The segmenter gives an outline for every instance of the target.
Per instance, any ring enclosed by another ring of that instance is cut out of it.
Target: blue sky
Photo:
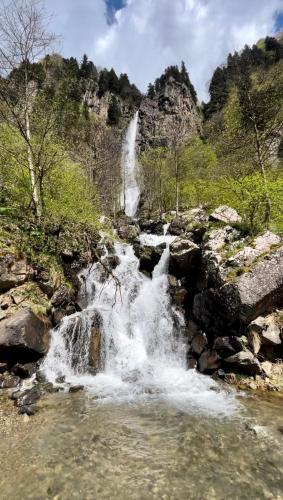
[[[246,44],[251,45],[264,36],[273,34],[283,28],[283,0],[65,0],[43,0],[48,12],[53,14],[51,28],[62,38],[56,49],[68,57],[72,55],[80,59],[85,52],[98,67],[114,67],[117,73],[126,72],[130,78],[142,91],[146,90],[148,84],[161,74],[166,66],[179,63],[184,60],[190,73],[191,79],[197,90],[200,98],[206,100],[209,81],[216,66],[224,62],[229,52],[240,50]]]

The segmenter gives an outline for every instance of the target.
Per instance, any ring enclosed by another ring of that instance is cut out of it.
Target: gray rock
[[[69,389],[69,393],[74,393],[84,390],[84,386],[82,385],[78,385],[74,386],[71,386]]]
[[[207,235],[205,244],[203,249],[208,250],[217,251],[223,248],[227,244],[231,243],[239,239],[240,239],[241,233],[237,230],[228,225],[223,228],[213,230]]]
[[[3,360],[10,362],[24,362],[35,361],[47,353],[49,345],[49,325],[34,314],[31,309],[26,308],[19,311],[12,316],[0,322],[0,355]]]
[[[261,374],[261,367],[259,362],[255,356],[251,352],[247,350],[243,350],[225,359],[225,362],[227,366],[238,371],[251,375]]]
[[[35,405],[31,405],[27,406],[27,405],[25,406],[20,406],[18,410],[18,414],[21,415],[33,416],[38,410],[36,406]]]
[[[237,211],[232,208],[225,205],[222,206],[220,206],[214,210],[214,212],[210,215],[210,219],[212,220],[219,221],[230,224],[242,222],[242,219],[237,212]]]
[[[134,225],[122,225],[117,229],[118,234],[122,239],[132,243],[138,237],[139,233],[139,232],[138,228]]]
[[[202,373],[209,373],[215,371],[219,369],[221,365],[221,360],[219,356],[216,351],[212,350],[207,350],[202,353],[198,361],[199,371]]]
[[[30,279],[33,275],[33,270],[30,266],[25,259],[17,260],[14,255],[7,255],[0,259],[0,291],[6,291],[12,288],[23,284]]]
[[[199,355],[203,352],[204,348],[206,347],[208,343],[206,334],[202,332],[199,332],[194,336],[192,341],[191,343],[191,347],[193,352]]]
[[[222,337],[217,337],[214,342],[213,347],[214,350],[223,358],[225,358],[238,352],[242,350],[244,346],[243,345],[239,338],[234,336],[224,336]]]
[[[4,378],[0,384],[0,385],[2,389],[7,388],[13,388],[18,386],[20,382],[20,378],[18,376],[12,375],[8,375],[4,377]]]
[[[200,247],[191,241],[187,239],[183,238],[177,238],[170,246],[169,273],[179,278],[184,277],[190,275],[190,273],[195,273],[196,268],[198,260],[200,256]]]
[[[283,247],[271,254],[255,265],[252,270],[236,278],[232,282],[228,282],[218,288],[211,288],[203,291],[195,296],[193,310],[196,320],[200,322],[206,330],[216,334],[229,330],[238,334],[241,325],[246,326],[253,320],[262,314],[266,313],[283,303]]]
[[[41,392],[38,386],[35,386],[30,389],[28,389],[21,394],[16,400],[16,405],[19,407],[26,407],[34,404],[39,400],[41,396]]]
[[[0,374],[1,374],[5,373],[8,369],[8,364],[6,363],[0,363]]]
[[[274,315],[268,315],[270,316],[256,318],[248,327],[248,338],[250,339],[253,334],[257,334],[260,344],[280,345],[281,343],[280,328],[276,321]]]
[[[197,360],[192,356],[188,356],[187,365],[188,365],[188,369],[196,369],[197,367]]]
[[[139,269],[141,272],[145,272],[150,274],[151,275],[155,267],[158,263],[161,257],[164,250],[164,248],[161,244],[161,246],[154,247],[148,246],[141,246],[139,250],[139,256],[140,260]]]

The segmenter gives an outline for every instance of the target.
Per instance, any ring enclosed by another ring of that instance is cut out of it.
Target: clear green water
[[[278,429],[282,424],[282,398],[273,396],[241,398],[242,409],[237,416],[221,419],[179,411],[164,402],[151,401],[134,404],[100,404],[85,393],[52,395],[42,401],[40,413],[26,424],[26,431],[1,438],[0,447],[1,466],[0,489],[0,500],[35,499],[156,499],[184,500],[191,499],[283,499],[283,436]]]

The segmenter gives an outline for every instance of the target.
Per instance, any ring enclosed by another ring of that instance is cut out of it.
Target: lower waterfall
[[[235,410],[236,404],[233,396],[219,389],[218,385],[209,377],[200,374],[194,370],[187,370],[186,363],[187,344],[183,335],[184,320],[181,314],[172,307],[168,290],[167,272],[169,256],[169,243],[171,236],[140,235],[141,243],[155,245],[163,241],[167,243],[160,260],[153,272],[152,279],[138,271],[139,262],[134,253],[133,247],[128,244],[115,243],[115,253],[120,261],[114,272],[120,285],[110,276],[106,282],[103,278],[105,270],[100,263],[96,263],[81,274],[85,296],[86,306],[84,310],[64,318],[59,327],[53,331],[51,346],[43,367],[48,379],[54,383],[59,376],[65,376],[66,382],[84,385],[89,391],[102,401],[133,401],[140,398],[162,398],[184,410],[208,411],[214,414],[229,414]],[[101,320],[102,337],[101,348],[101,366],[98,374],[93,375],[89,362],[90,337],[93,320],[98,315]],[[107,259],[107,251],[104,258]]]

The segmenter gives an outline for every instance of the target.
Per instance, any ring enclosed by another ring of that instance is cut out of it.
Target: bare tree
[[[16,127],[25,143],[30,180],[32,201],[37,218],[40,219],[42,214],[42,202],[41,189],[42,179],[37,168],[36,159],[40,157],[35,154],[32,137],[31,120],[31,115],[33,108],[33,102],[36,96],[36,88],[33,82],[32,66],[39,58],[44,56],[46,51],[54,41],[55,37],[47,31],[46,17],[40,0],[13,0],[4,4],[0,12],[0,71],[1,75],[0,86],[0,98],[2,102],[0,108],[0,118],[11,127]],[[20,69],[23,77],[19,79],[11,79],[10,76],[14,69]],[[44,138],[51,123],[48,119],[47,128],[43,135]]]

